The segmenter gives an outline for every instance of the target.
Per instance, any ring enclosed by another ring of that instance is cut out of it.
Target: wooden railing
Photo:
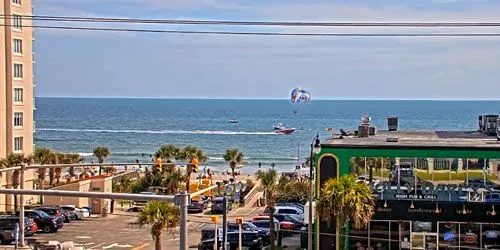
[[[261,189],[261,183],[259,182],[255,184],[255,185],[245,196],[243,200],[244,201],[242,205],[245,206],[249,205],[248,203],[252,200],[253,196],[257,194]]]

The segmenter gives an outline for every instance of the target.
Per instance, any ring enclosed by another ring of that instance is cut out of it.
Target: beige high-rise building
[[[33,66],[34,61],[33,46],[34,34],[33,36],[32,20],[23,18],[23,16],[32,16],[32,0],[0,0],[0,40],[0,158],[4,158],[8,153],[16,153],[33,154],[33,143],[34,123],[33,118],[34,102],[33,93],[34,83]],[[33,174],[28,172],[25,176],[26,182],[25,184],[26,188],[33,188]],[[12,196],[0,195],[0,204],[11,203]],[[1,186],[5,187],[7,174],[3,174],[0,180]],[[0,205],[0,212],[4,207]]]

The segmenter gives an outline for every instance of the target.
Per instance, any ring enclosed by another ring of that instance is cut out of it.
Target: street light
[[[223,207],[224,207],[222,219],[223,219],[223,223],[222,242],[222,250],[226,250],[227,240],[227,200],[226,196],[229,194],[232,195],[236,192],[241,192],[245,191],[248,185],[246,182],[240,182],[242,181],[235,183],[224,184],[223,199]],[[216,183],[219,187],[223,185],[219,182]]]
[[[312,143],[311,144],[311,150],[309,163],[310,163],[309,185],[309,199],[308,204],[309,202],[308,224],[308,249],[313,249],[313,237],[312,233],[313,229],[313,215],[312,217],[313,209],[313,198],[314,194],[313,187],[313,180],[314,178],[313,173],[313,169],[314,153],[318,153],[321,149],[320,141],[319,138],[319,134],[317,134],[314,138]]]

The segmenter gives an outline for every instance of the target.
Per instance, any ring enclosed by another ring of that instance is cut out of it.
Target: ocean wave
[[[205,130],[195,130],[191,131],[183,130],[119,130],[97,129],[77,129],[55,128],[37,128],[37,131],[45,131],[68,132],[79,132],[102,133],[125,133],[148,134],[191,134],[214,135],[280,135],[280,133],[272,132],[268,132],[260,131],[262,132],[232,131],[221,131],[213,130],[215,131]]]

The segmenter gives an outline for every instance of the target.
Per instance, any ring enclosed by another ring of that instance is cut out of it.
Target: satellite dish
[[[228,193],[233,193],[235,188],[234,185],[227,185],[226,188],[225,192]]]
[[[234,183],[235,188],[235,192],[239,192],[243,190],[241,190],[242,188],[242,184],[243,183],[239,182],[235,184]]]
[[[239,190],[244,191],[246,190],[248,186],[247,182],[241,182],[241,189]]]

